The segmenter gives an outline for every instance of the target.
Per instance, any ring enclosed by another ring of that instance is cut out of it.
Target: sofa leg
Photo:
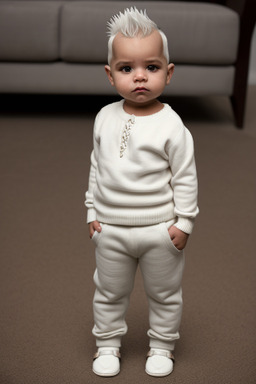
[[[231,103],[233,111],[235,121],[237,128],[242,129],[243,129],[245,114],[246,98],[246,94],[244,95],[240,94],[238,95],[232,95],[230,98]]]

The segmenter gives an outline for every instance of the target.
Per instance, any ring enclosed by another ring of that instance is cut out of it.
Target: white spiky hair
[[[108,64],[110,65],[113,53],[112,50],[113,41],[116,35],[119,33],[123,34],[124,36],[132,38],[140,35],[144,37],[150,35],[155,29],[159,32],[163,42],[163,53],[166,58],[168,64],[169,63],[169,59],[168,44],[166,36],[161,30],[159,30],[155,22],[153,21],[147,16],[146,11],[139,10],[135,7],[131,7],[124,10],[124,12],[119,12],[119,14],[114,15],[107,24],[108,29],[107,33],[109,37],[108,44]]]

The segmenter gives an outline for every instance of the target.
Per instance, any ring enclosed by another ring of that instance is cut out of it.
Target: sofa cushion
[[[58,29],[60,2],[36,1],[34,4],[33,1],[9,1],[0,1],[0,60],[5,61],[49,61],[56,60],[59,54],[58,45]]]
[[[85,64],[66,63],[58,61],[50,63],[0,63],[0,91],[4,93],[47,93],[58,94],[117,95],[116,88],[111,86],[106,76],[103,64]],[[170,85],[166,87],[163,93],[165,95],[193,96],[212,95],[232,95],[234,74],[235,70],[233,66],[206,66],[184,65],[177,65],[175,68],[175,74],[172,79]]]
[[[226,65],[233,64],[236,59],[239,31],[239,18],[236,12],[226,7],[217,4],[168,1],[136,1],[132,3],[139,9],[146,9],[148,14],[166,34],[169,42],[171,60],[177,63]],[[76,62],[105,63],[107,59],[107,47],[106,24],[112,15],[131,7],[131,3],[126,1],[73,1],[63,4],[61,23],[61,56],[65,61]]]

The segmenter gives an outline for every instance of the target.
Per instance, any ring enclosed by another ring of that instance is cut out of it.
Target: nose
[[[139,69],[137,69],[134,73],[134,82],[138,82],[147,81],[147,77],[146,70],[145,70],[141,68]]]

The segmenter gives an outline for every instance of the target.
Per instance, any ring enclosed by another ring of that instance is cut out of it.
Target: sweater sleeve
[[[85,205],[87,209],[87,223],[89,223],[96,220],[97,219],[96,215],[96,211],[94,207],[94,190],[96,183],[96,177],[97,163],[99,148],[99,142],[96,137],[96,135],[97,117],[96,117],[94,126],[93,143],[93,150],[90,157],[91,163],[89,175],[88,190],[85,195]]]
[[[197,204],[198,189],[196,168],[194,154],[194,146],[193,139],[189,131],[183,126],[174,143],[170,146],[169,151],[170,166],[172,173],[171,185],[174,193],[174,212],[178,219],[175,226],[184,232],[190,234],[193,229],[195,218],[199,211]]]

